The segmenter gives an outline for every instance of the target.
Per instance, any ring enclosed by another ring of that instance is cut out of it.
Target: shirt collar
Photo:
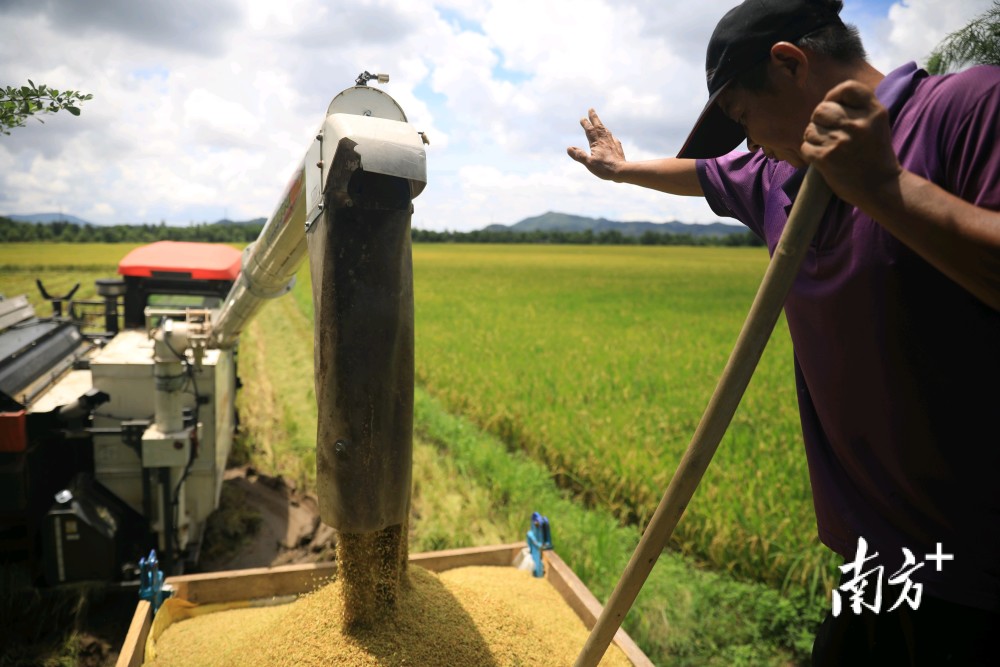
[[[909,100],[920,81],[930,75],[925,70],[918,68],[915,62],[910,62],[890,72],[880,83],[875,90],[876,97],[888,111],[890,123],[893,123],[904,105]]]

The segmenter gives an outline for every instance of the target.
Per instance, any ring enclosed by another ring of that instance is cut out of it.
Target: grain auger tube
[[[361,75],[356,85],[335,96],[310,148],[258,241],[244,253],[242,274],[227,299],[213,332],[216,343],[224,346],[236,336],[264,299],[286,292],[306,251],[309,255],[314,305],[316,398],[318,403],[317,486],[322,520],[338,531],[338,560],[350,612],[364,621],[381,601],[391,605],[407,558],[405,527],[409,510],[412,458],[413,362],[413,302],[410,227],[413,200],[426,184],[425,137],[411,126],[400,106],[384,92],[367,85],[367,80],[388,81],[387,75]]]

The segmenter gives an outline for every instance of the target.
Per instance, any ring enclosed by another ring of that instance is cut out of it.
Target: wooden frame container
[[[302,594],[313,590],[317,585],[335,574],[337,563],[317,563],[177,576],[165,579],[173,587],[175,597],[199,604],[219,603]],[[515,558],[525,545],[520,543],[439,551],[410,555],[409,562],[434,572],[469,566],[511,566]],[[544,551],[545,577],[590,631],[602,611],[601,605],[576,575],[554,551]],[[141,667],[144,660],[145,647],[153,619],[150,602],[140,600],[115,667]],[[654,667],[652,663],[624,630],[619,629],[613,640],[635,667]]]

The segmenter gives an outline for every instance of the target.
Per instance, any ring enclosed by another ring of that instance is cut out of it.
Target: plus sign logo
[[[939,541],[936,545],[936,552],[933,554],[925,554],[925,560],[930,561],[935,561],[936,569],[937,573],[942,571],[942,561],[950,561],[954,560],[954,555],[943,553],[943,549],[942,545]]]
[[[832,592],[832,612],[835,617],[841,613],[843,605],[842,593],[849,594],[848,602],[854,614],[859,616],[865,609],[878,614],[882,609],[884,565],[874,565],[866,569],[868,563],[878,558],[878,551],[868,555],[868,543],[863,537],[859,537],[855,559],[841,566],[840,570],[851,577]],[[905,602],[915,611],[919,606],[923,588],[922,584],[911,580],[911,575],[930,561],[934,562],[936,571],[941,572],[944,561],[954,561],[954,554],[945,553],[941,543],[937,543],[935,553],[925,555],[925,562],[918,563],[910,549],[903,548],[903,564],[896,572],[888,576],[887,583],[900,589],[895,602],[887,611],[891,612]]]

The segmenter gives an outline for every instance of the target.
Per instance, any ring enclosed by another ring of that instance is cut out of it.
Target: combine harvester
[[[75,309],[68,297],[52,299],[56,317],[37,319],[23,297],[0,302],[0,557],[31,562],[48,586],[88,580],[141,580],[146,599],[140,602],[118,664],[140,664],[163,578],[177,597],[202,604],[303,593],[336,570],[336,563],[183,576],[184,563],[195,564],[207,518],[218,506],[224,469],[235,429],[236,347],[241,332],[267,300],[289,292],[302,261],[309,255],[314,305],[316,394],[318,404],[317,483],[321,519],[338,531],[338,540],[362,550],[371,545],[395,545],[395,550],[375,549],[382,561],[371,568],[383,574],[410,560],[435,571],[468,565],[512,565],[525,543],[411,556],[405,551],[412,468],[413,369],[413,302],[410,227],[413,200],[426,186],[425,136],[411,126],[396,101],[367,82],[387,83],[388,76],[365,73],[331,101],[319,130],[258,239],[241,253],[223,246],[162,242],[135,249],[118,265],[122,279],[98,281],[106,332],[85,335],[74,318],[61,317],[63,306]],[[551,550],[546,550],[544,573],[589,628],[601,611],[598,602]],[[651,664],[623,631],[615,639],[634,664]],[[120,302],[124,311],[124,329],[118,327]]]

